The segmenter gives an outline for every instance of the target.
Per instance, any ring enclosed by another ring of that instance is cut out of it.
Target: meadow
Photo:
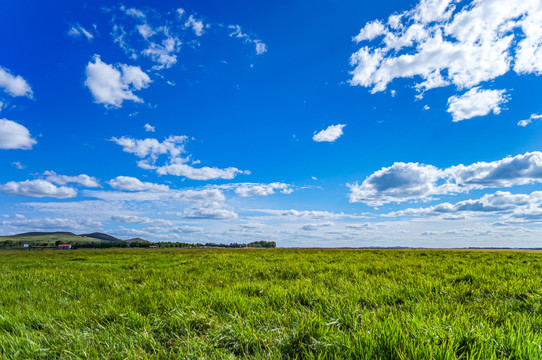
[[[0,251],[0,359],[275,359],[299,358],[304,359],[542,359],[542,253],[535,251],[284,249],[112,249],[106,250],[46,251]]]

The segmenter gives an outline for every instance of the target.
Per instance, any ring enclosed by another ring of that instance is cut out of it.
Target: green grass
[[[267,359],[304,358],[335,359],[538,359],[542,358],[542,253],[522,251],[363,250],[238,250],[204,249],[37,251],[0,251],[0,359],[224,359],[244,358]]]

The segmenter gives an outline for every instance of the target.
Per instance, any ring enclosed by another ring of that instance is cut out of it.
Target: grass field
[[[370,250],[244,250],[201,249],[147,250],[126,249],[120,250],[39,251],[0,251],[0,359],[132,359],[313,358],[392,359],[538,359],[542,358],[542,252],[516,251]]]

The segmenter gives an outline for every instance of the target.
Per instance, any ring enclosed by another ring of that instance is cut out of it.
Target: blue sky
[[[380,5],[356,1],[210,2],[206,1],[116,2],[2,2],[0,10],[0,100],[0,235],[36,230],[85,232],[102,231],[124,238],[137,236],[156,241],[219,242],[276,241],[279,246],[414,246],[436,247],[501,246],[538,247],[542,214],[542,102],[542,5],[537,1],[483,0],[473,1],[425,0],[418,1],[390,1]]]

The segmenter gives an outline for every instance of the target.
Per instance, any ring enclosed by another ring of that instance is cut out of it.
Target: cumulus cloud
[[[267,45],[258,39],[253,39],[249,34],[243,33],[242,28],[238,25],[229,25],[228,27],[232,32],[228,36],[235,38],[243,39],[244,42],[252,44],[255,46],[256,55],[260,55],[267,52]]]
[[[21,149],[25,150],[30,149],[38,142],[31,137],[30,133],[27,128],[13,121],[5,119],[0,119],[0,149]]]
[[[275,191],[279,191],[285,194],[289,194],[293,192],[293,188],[288,184],[277,182],[273,182],[275,183],[263,184],[246,183],[238,184],[234,191],[237,195],[241,197],[264,196],[270,195],[275,193]]]
[[[459,7],[457,1],[447,0],[421,0],[413,9],[392,15],[385,21],[376,20],[367,23],[353,40],[363,45],[351,57],[352,74],[351,85],[371,88],[372,93],[384,91],[393,80],[401,78],[410,78],[422,96],[424,91],[434,88],[454,85],[458,89],[469,89],[482,83],[504,75],[512,69],[519,74],[531,74],[540,75],[542,71],[542,9],[538,1],[478,0],[462,3]]]
[[[135,91],[140,90],[148,87],[151,82],[150,77],[137,66],[131,66],[124,64],[115,66],[102,62],[99,55],[95,55],[92,61],[87,64],[86,71],[87,78],[85,84],[91,92],[96,103],[104,104],[107,107],[113,107],[120,108],[124,100],[140,103],[144,101],[133,93]]]
[[[76,189],[64,186],[56,186],[48,181],[39,179],[37,180],[28,180],[19,182],[11,181],[3,185],[0,185],[0,191],[4,192],[5,194],[40,198],[45,197],[51,197],[60,199],[71,198],[75,197],[78,194]]]
[[[206,203],[197,203],[193,206],[184,210],[184,215],[186,218],[203,219],[230,220],[238,218],[238,214],[231,209],[225,207],[224,203],[218,202],[210,202]]]
[[[313,136],[313,140],[316,142],[333,142],[343,135],[343,128],[347,125],[345,124],[339,124],[335,125],[332,125],[325,129],[317,133]]]
[[[89,41],[93,39],[95,37],[94,36],[91,32],[87,30],[78,23],[75,23],[68,31],[68,35],[75,38],[79,38],[79,37],[83,36],[89,40]]]
[[[113,188],[118,190],[139,191],[158,191],[167,192],[169,189],[169,187],[165,185],[152,183],[148,182],[143,182],[138,179],[134,177],[123,176],[119,176],[115,178],[108,181],[108,184]]]
[[[145,131],[148,132],[155,132],[155,127],[149,124],[145,124],[144,127]]]
[[[508,101],[504,90],[480,90],[479,87],[475,87],[460,96],[451,96],[448,100],[448,107],[447,112],[452,113],[453,121],[455,122],[479,116],[484,116],[492,112],[496,115],[500,114],[502,104]]]
[[[487,194],[478,199],[469,199],[452,204],[447,202],[428,207],[416,208],[409,208],[404,210],[392,212],[384,215],[386,217],[420,217],[435,216],[446,217],[453,215],[457,217],[449,219],[464,219],[456,216],[463,215],[468,218],[475,216],[499,215],[504,220],[513,221],[530,220],[542,220],[542,192],[536,191],[529,194],[513,194],[509,192],[502,191],[498,191],[493,194]]]
[[[534,121],[542,119],[542,114],[530,114],[532,115],[528,118],[530,119],[520,120],[517,125],[523,127],[525,127],[530,124]]]
[[[171,163],[160,167],[156,169],[157,174],[162,175],[169,175],[182,176],[194,180],[204,180],[225,179],[230,180],[234,178],[239,174],[250,174],[250,172],[238,169],[234,167],[230,167],[222,169],[215,167],[204,167],[196,168],[190,165],[183,163],[177,163],[179,161],[184,163],[185,159],[181,159],[175,159],[176,163]]]
[[[14,75],[7,69],[0,66],[0,89],[7,93],[9,95],[15,97],[25,97],[32,98],[33,94],[32,90],[30,86],[26,80],[19,75]]]
[[[158,175],[169,175],[180,176],[195,180],[232,179],[239,174],[249,174],[249,171],[240,170],[234,167],[230,167],[222,169],[215,167],[202,167],[196,168],[188,164],[191,160],[190,156],[186,153],[185,144],[189,138],[186,136],[170,136],[161,142],[156,139],[148,138],[140,140],[128,137],[112,138],[111,140],[123,147],[123,151],[134,154],[143,160],[138,161],[138,167],[149,170],[155,170]],[[168,161],[160,167],[155,164],[160,155],[167,155]],[[192,161],[192,164],[197,163],[197,161]]]
[[[427,199],[434,195],[449,194],[467,192],[473,189],[498,188],[529,184],[542,182],[542,152],[529,152],[524,154],[491,162],[480,162],[469,165],[462,164],[443,169],[439,169],[433,166],[416,163],[397,163],[377,171],[365,179],[362,184],[348,184],[350,191],[349,197],[351,202],[362,202],[371,206],[377,206],[393,202],[397,203],[417,199]]]
[[[356,184],[350,185],[350,202],[363,202],[372,206],[379,206],[385,203],[405,201],[413,199],[423,198],[435,194],[440,193],[437,181],[445,177],[444,171],[440,170],[433,166],[416,163],[400,163],[395,163],[390,167],[384,168],[374,173],[364,180],[361,185]]]
[[[76,176],[72,176],[60,175],[53,171],[45,171],[44,174],[46,176],[46,180],[52,183],[59,185],[65,185],[69,183],[76,183],[86,187],[98,187],[100,186],[98,181],[95,177],[91,177],[85,174],[81,174]]]
[[[111,140],[122,147],[124,151],[135,155],[140,158],[144,159],[145,164],[151,169],[159,156],[166,154],[170,157],[175,158],[185,152],[185,145],[188,139],[188,136],[171,136],[165,139],[161,142],[154,138],[136,139],[124,136],[119,138],[113,137]]]

